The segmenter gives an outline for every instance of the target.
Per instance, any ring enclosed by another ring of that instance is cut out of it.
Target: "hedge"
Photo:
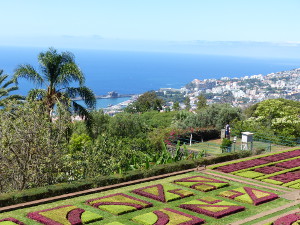
[[[0,207],[2,207],[25,202],[32,201],[40,199],[47,198],[88,189],[121,183],[154,176],[179,171],[195,168],[199,166],[204,166],[237,159],[248,156],[251,153],[247,152],[235,152],[233,153],[225,153],[220,155],[191,160],[185,160],[174,163],[159,165],[154,166],[147,170],[138,170],[130,171],[124,174],[118,174],[107,176],[101,176],[94,178],[90,178],[82,180],[69,183],[62,183],[41,187],[29,189],[13,192],[0,194]]]

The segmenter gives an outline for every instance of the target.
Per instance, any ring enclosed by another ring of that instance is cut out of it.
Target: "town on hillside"
[[[175,102],[179,103],[181,109],[185,108],[186,99],[188,99],[191,106],[191,110],[197,109],[198,96],[203,95],[207,100],[207,104],[220,103],[228,103],[235,107],[245,108],[256,103],[269,99],[281,98],[298,101],[300,100],[300,68],[293,70],[271,73],[264,76],[261,74],[241,77],[241,78],[233,77],[235,78],[223,77],[220,79],[206,79],[202,80],[196,79],[179,89],[171,88],[161,88],[155,92],[158,97],[163,99],[165,103],[164,110],[168,108],[172,109]],[[132,98],[119,104],[110,106],[104,109],[104,112],[110,115],[114,115],[123,111],[124,108],[136,101],[140,95],[136,94],[137,95],[130,95]],[[112,98],[108,94],[106,98]]]
[[[171,101],[167,103],[171,108],[176,99],[181,100],[180,96],[189,98],[192,109],[196,107],[197,97],[202,94],[206,97],[208,104],[219,103],[228,103],[234,106],[245,107],[267,99],[282,98],[299,101],[300,99],[300,68],[291,70],[273,73],[271,73],[264,76],[262,74],[249,76],[245,76],[240,78],[235,78],[223,77],[220,79],[206,79],[202,80],[196,79],[179,89],[167,88],[162,88],[157,91],[158,95],[171,100]],[[172,96],[171,99],[165,96]],[[183,102],[180,107],[184,107]]]

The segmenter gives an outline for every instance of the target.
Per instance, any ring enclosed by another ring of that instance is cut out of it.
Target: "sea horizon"
[[[213,55],[190,54],[184,53],[140,52],[97,50],[67,49],[74,54],[76,62],[82,70],[86,78],[86,85],[94,91],[95,95],[106,95],[108,92],[115,91],[121,94],[141,94],[147,91],[156,90],[160,88],[180,88],[195,79],[219,79],[222,77],[240,77],[260,74],[265,75],[271,73],[294,69],[300,67],[300,59],[282,58],[261,58]],[[0,47],[0,69],[3,69],[5,74],[12,75],[15,68],[20,64],[30,64],[39,70],[37,59],[38,54],[49,49],[45,48],[38,48]],[[26,95],[29,89],[34,88],[34,86],[22,78],[19,83],[19,90],[13,93]],[[62,49],[56,49],[60,52],[66,50]]]

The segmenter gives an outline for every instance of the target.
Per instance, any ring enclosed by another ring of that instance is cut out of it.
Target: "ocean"
[[[177,53],[137,52],[90,50],[67,49],[73,53],[74,53],[76,62],[80,67],[84,73],[86,78],[86,85],[92,89],[96,95],[103,95],[111,91],[115,91],[121,94],[139,94],[144,92],[161,88],[179,88],[190,82],[194,79],[203,79],[227,77],[240,77],[248,75],[261,74],[265,75],[269,73],[293,69],[300,67],[300,59],[278,58],[254,58],[212,55],[182,54]],[[15,68],[20,64],[30,64],[39,70],[37,59],[38,54],[42,51],[48,50],[45,48],[34,48],[0,47],[0,69],[4,69],[4,73],[12,75]],[[25,95],[34,86],[27,81],[22,79],[19,84],[19,90],[15,92]],[[104,104],[115,104],[108,101]],[[58,49],[59,51],[65,51],[66,49]]]

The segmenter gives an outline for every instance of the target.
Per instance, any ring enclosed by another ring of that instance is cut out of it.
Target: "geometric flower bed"
[[[246,185],[250,188],[244,188],[245,185],[236,180],[232,180],[230,176],[222,178],[209,174],[206,172],[196,171],[187,173],[152,181],[145,183],[134,184],[134,186],[124,186],[118,189],[108,190],[107,191],[74,197],[56,202],[46,203],[40,206],[9,211],[0,213],[0,225],[14,225],[35,224],[60,225],[90,224],[123,225],[127,224],[190,225],[196,224],[219,225],[234,223],[245,218],[253,216],[260,212],[268,211],[272,207],[285,206],[293,201],[283,198],[277,196],[288,192],[281,190],[273,191],[269,190],[267,186],[262,188],[265,192],[258,189],[262,189],[254,185]],[[284,184],[285,185],[299,185],[300,179]],[[267,178],[274,175],[259,173]],[[252,204],[243,204],[239,202],[241,200]],[[264,202],[272,200],[269,204],[261,204]],[[219,195],[230,198],[229,201]],[[221,188],[229,185],[231,188]],[[290,171],[295,172],[298,168]]]
[[[286,183],[300,179],[300,172],[298,169],[298,171],[283,173],[285,174],[281,174],[270,177],[267,179],[270,179],[282,182],[282,183]]]
[[[218,167],[217,170],[218,170],[225,173],[229,173],[240,170],[250,168],[252,167],[261,165],[269,163],[268,161],[260,159],[251,159],[253,160],[244,161],[236,163],[234,163],[227,165]]]
[[[121,193],[116,193],[118,194],[113,194],[86,201],[87,204],[100,209],[111,213],[117,215],[127,213],[145,208],[153,206],[153,204],[149,202]]]
[[[246,208],[243,206],[239,206],[229,202],[224,201],[210,197],[203,197],[203,198],[195,200],[190,201],[182,204],[178,207],[185,209],[198,213],[206,215],[212,217],[217,218],[219,218],[238,212],[242,211]]]
[[[255,172],[259,172],[265,174],[270,174],[278,172],[283,170],[286,168],[282,168],[275,166],[265,166],[267,167],[262,167],[254,169]]]
[[[272,162],[274,162],[286,159],[295,157],[300,156],[300,150],[298,149],[296,150],[291,151],[275,154],[268,156],[260,158],[261,159],[266,160]]]
[[[25,225],[25,224],[14,218],[10,217],[10,218],[1,219],[0,221],[0,225],[13,225],[17,224],[21,225]]]
[[[180,189],[174,189],[174,186],[168,185],[157,184],[157,185],[148,186],[137,189],[132,190],[131,192],[148,198],[163,202],[167,202],[187,197],[194,195],[194,193],[192,192]]]
[[[67,224],[76,225],[94,222],[103,219],[103,217],[98,214],[92,212],[86,211],[83,209],[70,205],[63,205],[65,206],[61,206],[49,209],[28,213],[28,217],[39,222],[43,224],[52,225],[62,225]]]
[[[274,165],[276,166],[286,168],[288,169],[300,166],[300,159],[298,158],[296,159],[287,161],[276,164]]]
[[[296,213],[290,214],[277,219],[277,220],[270,224],[271,225],[296,225],[300,224],[300,212],[298,212]]]
[[[181,212],[170,208],[163,208],[165,209],[158,210],[148,213],[137,216],[131,219],[133,220],[133,221],[141,224],[150,225],[154,224],[157,225],[163,225],[167,224],[174,225],[193,225],[200,224],[204,223],[204,220],[200,218]]]
[[[247,187],[242,187],[235,189],[221,192],[219,195],[220,196],[236,200],[237,201],[238,201],[255,205],[257,205],[274,200],[278,198],[278,195],[270,192],[264,191],[258,189]]]
[[[217,189],[223,187],[230,185],[228,184],[230,183],[219,180],[202,176],[191,176],[193,177],[189,177],[176,180],[172,181],[176,184],[195,189],[201,191],[205,192]]]
[[[297,189],[300,189],[300,148],[295,150],[290,150],[283,152],[278,153],[274,153],[270,155],[258,158],[252,159],[248,159],[240,161],[236,163],[225,163],[218,166],[211,166],[212,169],[218,170],[227,173],[231,173],[235,175],[252,179],[257,179],[269,183]]]
[[[264,157],[260,158],[262,159],[270,162],[274,162],[287,159],[290,158],[294,157],[289,154],[284,152],[285,153],[280,153]]]

